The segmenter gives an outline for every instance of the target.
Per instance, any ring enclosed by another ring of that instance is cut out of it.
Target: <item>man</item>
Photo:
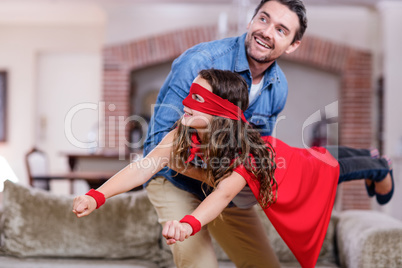
[[[154,113],[149,126],[147,139],[144,146],[144,154],[148,154],[174,126],[175,122],[180,118],[183,108],[182,101],[188,94],[192,82],[200,70],[212,68],[235,71],[245,78],[249,86],[250,104],[245,116],[252,125],[260,130],[262,135],[270,135],[275,125],[277,116],[284,107],[287,95],[287,80],[275,60],[284,53],[291,53],[297,49],[307,26],[305,8],[301,0],[263,0],[257,7],[254,15],[247,28],[247,33],[242,36],[199,44],[185,52],[173,62],[172,68],[161,89],[157,99]],[[170,247],[177,267],[218,267],[210,236],[211,233],[237,267],[279,267],[279,262],[265,235],[261,235],[264,231],[258,216],[253,208],[238,208],[233,205],[225,209],[221,216],[216,219],[193,237]],[[171,170],[164,170],[155,175],[146,185],[148,195],[158,214],[159,221],[162,225],[168,220],[179,219],[192,212],[205,197],[201,182],[177,174]]]

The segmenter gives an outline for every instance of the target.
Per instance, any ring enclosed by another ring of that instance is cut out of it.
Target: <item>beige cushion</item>
[[[340,214],[339,224],[337,226],[337,239],[340,255],[339,254],[340,262],[342,267],[362,267],[366,268],[389,267],[402,267],[402,222],[381,212],[362,210],[350,210],[344,211]]]
[[[3,196],[3,210],[1,232],[1,245],[0,250],[5,254],[23,257],[35,257],[39,256],[62,257],[119,258],[127,258],[131,257],[158,262],[169,261],[171,257],[168,252],[160,250],[161,228],[157,221],[157,216],[145,193],[145,192],[121,194],[108,200],[105,205],[88,216],[78,219],[72,212],[72,205],[73,197],[58,196],[39,189],[28,188],[6,181]]]

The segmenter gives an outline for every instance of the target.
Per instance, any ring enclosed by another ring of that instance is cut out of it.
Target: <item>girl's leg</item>
[[[368,157],[378,158],[378,150],[374,149],[371,150],[367,149],[357,149],[345,146],[337,146],[329,145],[331,146],[326,146],[326,148],[331,154],[333,156],[337,159],[341,159],[351,157],[361,156]]]
[[[365,185],[368,195],[371,197],[375,195],[378,203],[382,205],[388,203],[392,197],[394,189],[394,184],[390,164],[390,160],[384,157],[380,158],[378,150],[356,149],[344,146],[328,146],[327,150],[338,160],[340,168],[340,174],[338,184],[343,182],[352,180],[365,179]]]
[[[368,179],[377,182],[382,181],[386,177],[390,170],[388,164],[387,160],[383,158],[374,159],[370,157],[364,156],[357,156],[344,158],[338,160],[340,168],[340,175],[339,179],[338,184],[346,181],[364,179]]]
[[[389,167],[388,163],[386,159],[377,157],[378,151],[376,150],[361,149],[357,149],[345,146],[327,146],[326,149],[330,152],[332,156],[338,160],[340,168],[340,175],[339,179],[338,184],[346,181],[362,179],[369,179],[373,181],[380,181],[385,178],[389,171]]]
[[[375,195],[378,203],[381,205],[388,203],[392,197],[394,189],[394,184],[392,174],[388,160],[384,158],[377,158],[375,159],[371,157],[358,156],[356,157],[352,157],[344,158],[339,160],[340,170],[340,174],[338,184],[345,181],[364,179],[368,195],[371,197]]]

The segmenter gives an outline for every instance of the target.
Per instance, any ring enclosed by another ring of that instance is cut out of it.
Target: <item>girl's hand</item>
[[[192,234],[193,230],[191,226],[187,223],[181,223],[175,220],[174,221],[170,221],[166,222],[162,231],[162,235],[165,237],[167,245],[172,245],[176,243],[178,241],[182,242],[186,239]]]
[[[96,200],[92,197],[87,195],[83,195],[81,196],[75,197],[73,203],[73,213],[75,213],[78,218],[89,215],[92,212],[96,209],[97,205]]]

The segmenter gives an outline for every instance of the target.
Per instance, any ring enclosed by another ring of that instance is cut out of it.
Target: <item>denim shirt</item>
[[[172,130],[175,123],[183,114],[183,108],[182,101],[189,93],[189,89],[193,81],[201,69],[213,69],[231,70],[241,75],[246,81],[250,89],[252,83],[252,79],[248,64],[245,46],[245,41],[246,33],[241,36],[223,39],[199,44],[187,50],[173,62],[171,70],[164,83],[158,95],[153,114],[151,118],[144,147],[144,155],[146,155],[158,144],[167,133]],[[247,120],[256,128],[258,128],[263,136],[270,135],[272,132],[276,122],[277,116],[283,109],[286,101],[288,89],[286,77],[278,65],[275,61],[266,71],[264,77],[264,83],[256,99],[252,102],[244,113]],[[201,186],[201,182],[176,173],[168,168],[165,168],[155,175],[158,176],[164,176],[176,186],[182,189],[197,195],[202,200],[206,196],[202,193]]]

